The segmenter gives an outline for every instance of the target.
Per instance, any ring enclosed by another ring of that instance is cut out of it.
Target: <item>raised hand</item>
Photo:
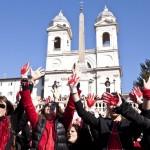
[[[145,79],[143,79],[144,86],[143,91],[143,96],[145,100],[150,100],[150,75],[146,83]]]
[[[145,79],[143,79],[144,87],[144,89],[149,89],[150,91],[150,75],[146,83]]]
[[[26,64],[22,66],[20,71],[21,75],[21,78],[26,78],[27,79],[28,78],[28,74],[30,70],[30,68],[29,63],[26,63]]]
[[[71,93],[77,93],[77,86],[79,82],[79,76],[78,78],[77,74],[72,74],[68,79],[68,86],[70,87]]]
[[[121,97],[118,95],[120,94],[114,95],[107,92],[105,92],[102,96],[102,98],[101,99],[106,103],[111,106],[120,106],[122,102]]]
[[[39,79],[40,78],[45,75],[45,72],[43,68],[40,67],[34,71],[33,71],[31,67],[31,72],[32,80],[35,81]]]
[[[93,98],[95,98],[94,94],[90,94],[92,93],[88,94],[88,96],[86,100],[87,104],[88,107],[92,107],[95,103],[95,99]]]
[[[131,100],[134,100],[132,101],[138,104],[142,104],[143,102],[143,94],[140,89],[139,87],[134,87],[130,93],[129,94]]]

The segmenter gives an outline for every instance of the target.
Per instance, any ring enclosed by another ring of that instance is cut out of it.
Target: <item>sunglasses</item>
[[[0,104],[0,108],[3,108],[3,110],[6,106],[4,104]]]

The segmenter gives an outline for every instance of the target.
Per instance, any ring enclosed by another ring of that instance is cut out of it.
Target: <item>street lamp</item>
[[[105,82],[106,92],[110,93],[110,84],[111,84],[108,77],[107,77]]]
[[[113,78],[113,82],[110,82],[108,77],[107,76],[105,83],[104,83],[106,88],[106,92],[109,92],[110,94],[110,85],[113,84],[114,85],[113,90],[114,93],[115,91],[115,84],[116,80],[114,79]]]
[[[91,93],[91,84],[93,83],[93,79],[89,79],[88,84],[88,93]]]
[[[115,91],[115,84],[116,80],[114,78],[113,82],[114,86],[114,93]]]

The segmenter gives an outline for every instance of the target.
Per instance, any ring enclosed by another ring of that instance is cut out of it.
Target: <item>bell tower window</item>
[[[102,38],[103,42],[103,47],[107,47],[110,46],[110,34],[108,32],[104,32],[106,33],[103,33],[103,40]]]
[[[61,38],[59,37],[55,37],[54,42],[54,49],[56,50],[60,49],[61,43]]]

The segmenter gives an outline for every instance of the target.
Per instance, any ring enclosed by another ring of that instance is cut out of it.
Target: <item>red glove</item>
[[[90,94],[92,93],[88,94],[88,96],[86,100],[87,102],[88,107],[92,107],[94,104],[95,103],[94,94]]]
[[[117,106],[117,105],[119,102],[119,97],[116,95],[111,94],[107,92],[105,92],[102,96],[102,98],[101,99],[106,103],[111,106]]]
[[[131,100],[134,100],[132,101],[139,104],[143,103],[143,94],[140,89],[139,87],[134,87],[130,93],[129,94]]]
[[[79,80],[79,78],[76,74],[72,74],[68,79],[68,84],[70,88],[72,94],[73,93],[77,93],[77,87]]]
[[[72,74],[71,77],[68,78],[68,85],[76,86],[75,85],[77,86],[79,78],[79,76],[78,78],[76,74]]]
[[[149,100],[150,100],[150,89],[143,89],[143,95],[144,99]]]
[[[20,71],[22,79],[23,78],[28,78],[27,75],[28,77],[28,73],[30,69],[29,63],[26,64],[21,67],[21,71]]]
[[[144,87],[143,92],[143,96],[145,100],[150,100],[150,75],[147,81],[144,79],[143,78]]]

